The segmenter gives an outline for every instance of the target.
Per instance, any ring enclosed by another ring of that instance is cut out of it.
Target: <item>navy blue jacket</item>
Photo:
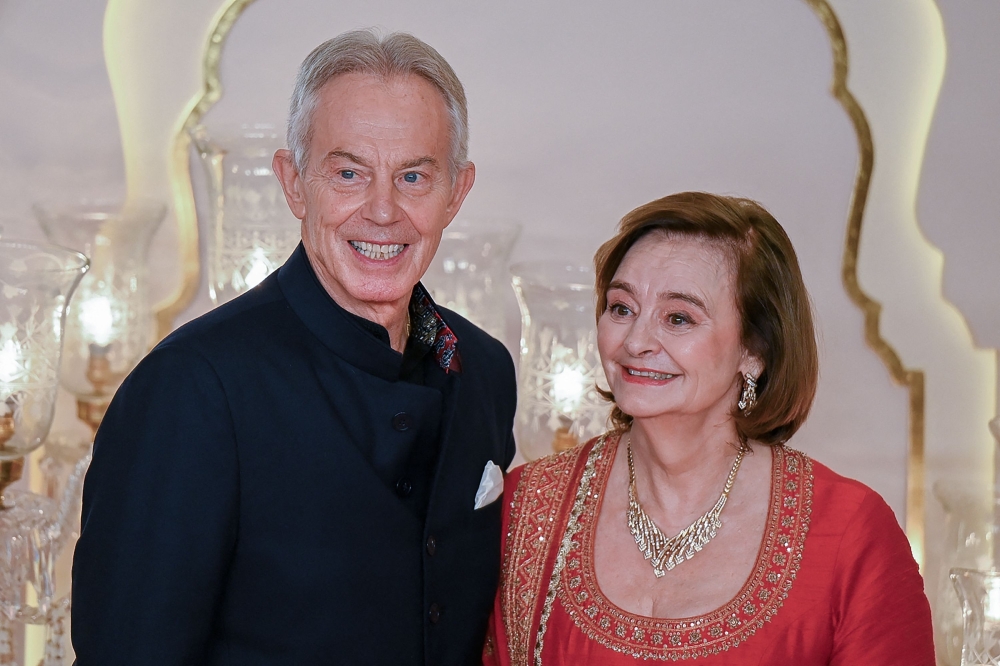
[[[363,329],[322,290],[300,246],[285,265],[252,291],[186,325],[165,339],[139,364],[115,396],[99,432],[84,489],[82,532],[74,559],[72,636],[79,666],[393,664],[477,664],[498,578],[500,550],[500,501],[474,511],[474,498],[488,460],[506,469],[514,454],[515,379],[512,361],[504,346],[453,312],[438,310],[457,337],[462,369],[449,372],[443,399],[440,448],[424,522],[373,470],[370,461],[408,444],[420,427],[399,428],[401,412],[419,427],[422,386],[398,381],[402,356]]]

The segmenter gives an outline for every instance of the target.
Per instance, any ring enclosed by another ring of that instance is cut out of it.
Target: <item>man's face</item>
[[[340,305],[362,317],[384,308],[405,306],[413,288],[431,263],[443,232],[458,211],[474,181],[474,168],[471,164],[459,169],[453,181],[450,169],[450,131],[448,111],[442,94],[423,78],[411,76],[384,81],[365,74],[346,74],[332,79],[320,90],[312,119],[313,134],[304,172],[295,172],[288,151],[278,151],[273,162],[292,213],[302,221],[303,244],[322,285]]]

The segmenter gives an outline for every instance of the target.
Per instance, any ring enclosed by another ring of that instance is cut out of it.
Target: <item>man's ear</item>
[[[287,203],[293,215],[299,220],[303,220],[306,214],[306,205],[303,180],[294,165],[291,152],[286,149],[279,149],[275,154],[272,160],[272,169],[282,188]]]
[[[447,207],[449,224],[457,214],[474,183],[475,179],[475,165],[471,162],[467,162],[458,169],[452,189],[451,198]]]

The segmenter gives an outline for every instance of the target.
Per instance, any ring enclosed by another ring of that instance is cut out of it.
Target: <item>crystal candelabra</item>
[[[153,235],[166,214],[166,205],[149,201],[135,201],[124,205],[103,203],[37,204],[34,209],[39,222],[49,241],[81,252],[91,258],[91,269],[81,283],[68,313],[63,367],[61,378],[63,386],[77,398],[77,415],[95,433],[119,384],[150,347],[152,319],[146,268],[149,249]]]
[[[597,349],[594,315],[594,277],[592,269],[550,263],[517,263],[511,267],[512,279],[522,317],[518,388],[518,409],[515,421],[517,440],[523,455],[528,460],[569,448],[605,430],[610,406],[597,393],[598,383],[607,388]]]
[[[444,232],[437,252],[423,279],[435,302],[462,315],[501,341],[506,337],[506,325],[504,296],[510,294],[507,269],[510,254],[520,232],[520,225],[512,222],[470,219],[459,219],[452,223]]]
[[[67,306],[70,297],[89,265],[86,256],[59,247],[0,241],[0,663],[13,663],[11,633],[15,621],[50,625],[50,644],[58,642],[52,631],[62,624],[61,615],[67,606],[54,600],[53,563],[67,533],[65,526],[72,513],[71,500],[58,503],[46,497],[10,488],[23,472],[25,456],[39,447],[48,434],[54,411]],[[29,607],[25,595],[28,584],[34,589],[38,605]]]
[[[1000,572],[995,569],[983,571],[954,568],[950,572],[950,579],[960,600],[962,609],[963,642],[961,652],[961,666],[1000,666]]]
[[[1000,664],[1000,473],[993,489],[985,489],[969,483],[967,479],[935,482],[933,492],[944,511],[944,538],[940,564],[937,574],[937,597],[934,604],[935,646],[940,666],[965,666],[969,664]],[[995,462],[1000,466],[1000,417],[988,424],[997,444],[994,453]]]
[[[255,286],[283,263],[295,248],[301,238],[300,223],[289,211],[280,186],[270,166],[275,150],[285,147],[282,134],[272,125],[256,124],[221,130],[212,136],[203,125],[191,131],[192,140],[204,169],[208,193],[207,213],[200,211],[201,225],[207,241],[209,292],[214,303],[220,304]]]

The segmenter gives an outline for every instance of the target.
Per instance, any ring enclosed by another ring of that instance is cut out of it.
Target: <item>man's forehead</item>
[[[335,77],[321,89],[317,105],[313,113],[311,151],[316,158],[324,161],[346,159],[362,165],[370,165],[387,159],[393,162],[417,161],[445,164],[450,147],[450,132],[449,117],[441,95],[429,82],[415,76],[385,80],[373,75],[351,73]]]
[[[387,104],[410,105],[422,105],[437,113],[447,113],[447,103],[442,93],[431,83],[422,77],[412,74],[382,76],[363,72],[350,72],[335,76],[326,82],[319,90],[317,96],[318,106],[331,105],[347,106],[356,105],[364,106],[376,101]]]

